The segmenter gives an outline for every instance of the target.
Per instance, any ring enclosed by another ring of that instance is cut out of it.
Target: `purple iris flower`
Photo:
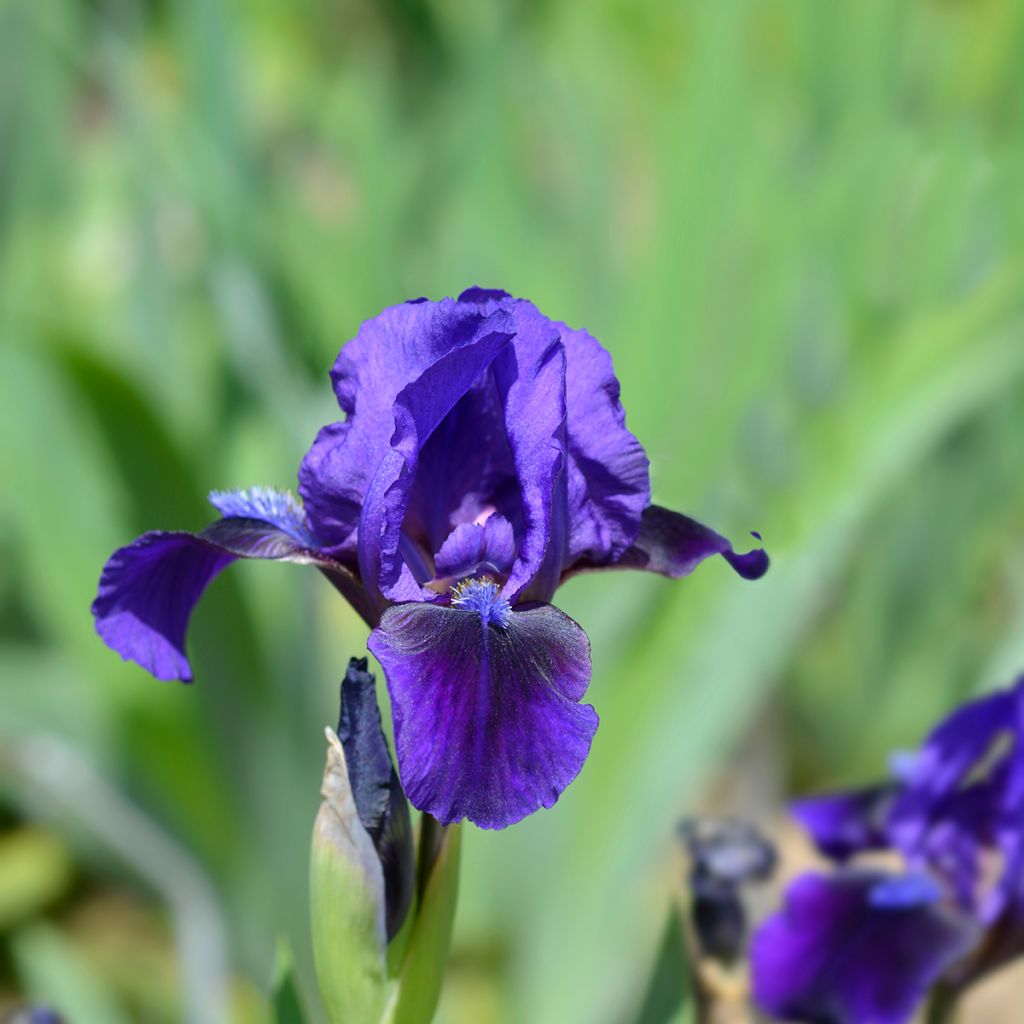
[[[679,578],[718,553],[745,579],[761,577],[769,563],[761,548],[739,555],[725,538],[690,518],[651,504],[647,456],[627,428],[610,356],[591,335],[546,318],[532,304],[499,291],[471,288],[455,300],[417,300],[387,309],[366,323],[339,355],[330,376],[345,419],[322,428],[299,469],[299,500],[266,488],[210,495],[222,518],[198,533],[153,531],[114,553],[104,569],[93,609],[99,634],[110,647],[160,678],[192,679],[184,639],[191,610],[213,576],[237,558],[261,558],[314,565],[329,578],[372,628],[368,646],[384,668],[391,697],[400,778],[412,804],[446,824],[466,817],[482,827],[502,828],[555,801],[583,766],[599,719],[582,701],[591,675],[589,641],[580,626],[550,603],[559,584],[581,571],[636,567]]]
[[[783,910],[764,922],[754,941],[755,992],[762,1009],[790,1019],[826,1024],[903,1024],[930,987],[940,982],[946,994],[960,992],[979,977],[1024,953],[1024,678],[1013,687],[964,704],[933,730],[919,751],[893,758],[891,781],[858,791],[818,796],[797,802],[792,809],[824,854],[841,864],[869,850],[899,853],[906,867],[903,874],[845,867],[833,873],[803,875],[788,889]]]

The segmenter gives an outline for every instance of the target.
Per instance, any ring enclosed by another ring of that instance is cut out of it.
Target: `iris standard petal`
[[[395,427],[394,406],[400,392],[444,356],[480,335],[486,315],[476,307],[446,299],[437,302],[421,301],[404,303],[387,309],[361,326],[355,338],[343,347],[331,372],[336,395],[347,420],[321,429],[299,470],[299,487],[312,527],[332,552],[355,550],[361,507],[374,474],[388,450]]]
[[[893,785],[886,784],[852,791],[815,796],[796,801],[791,806],[791,812],[809,832],[819,850],[828,857],[838,860],[844,860],[860,852],[885,849],[888,845],[885,829],[887,813],[892,804],[894,789]]]
[[[542,807],[550,807],[582,768],[599,721],[592,707],[580,704],[590,678],[589,642],[581,627],[551,605],[524,606],[511,611],[459,608],[407,603],[387,609],[368,646],[384,667],[391,697],[400,776],[410,802],[445,824],[467,818],[483,828],[504,828]]]
[[[517,332],[525,336],[540,329],[547,334],[556,333],[566,352],[566,517],[568,526],[562,552],[566,566],[583,557],[592,562],[614,560],[633,542],[639,530],[641,513],[650,501],[649,464],[642,445],[626,427],[619,386],[609,353],[586,330],[575,330],[561,322],[549,320],[531,303],[499,290],[474,287],[460,294],[460,302],[475,303],[485,310],[508,309],[515,318]]]
[[[516,304],[514,343],[494,362],[494,371],[505,414],[505,427],[520,487],[523,526],[520,534],[518,556],[506,585],[506,595],[513,603],[518,597],[547,601],[554,595],[566,557],[569,539],[566,418],[566,354],[555,326],[528,304]]]
[[[581,558],[590,560],[617,559],[635,540],[641,527],[642,512],[650,501],[649,462],[641,444],[625,425],[625,413],[620,400],[620,389],[609,353],[585,330],[572,330],[558,323],[567,358],[568,506],[570,528],[567,565]]]
[[[752,946],[753,984],[756,1002],[765,1013],[787,1020],[818,1024],[905,1024],[928,989],[949,966],[967,954],[977,939],[977,928],[970,919],[947,911],[934,902],[935,887],[919,876],[895,876],[843,871],[831,875],[805,874],[788,888],[783,909],[766,920],[756,932]]]
[[[394,430],[389,447],[375,474],[365,497],[359,525],[359,561],[362,578],[367,585],[378,584],[382,593],[393,601],[418,597],[419,588],[401,552],[402,533],[422,446],[470,387],[508,346],[510,333],[491,329],[496,323],[492,319],[476,323],[478,330],[433,363],[399,392],[394,404]]]
[[[97,632],[107,645],[127,659],[136,662],[159,679],[192,680],[192,672],[185,651],[185,636],[192,609],[213,577],[237,558],[256,558],[312,564],[322,569],[357,606],[361,589],[347,568],[275,524],[251,518],[224,518],[199,533],[152,531],[114,552],[103,569],[96,598],[92,606]]]

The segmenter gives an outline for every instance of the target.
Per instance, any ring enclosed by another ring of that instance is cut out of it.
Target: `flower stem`
[[[417,886],[418,892],[421,897],[438,856],[445,835],[446,827],[430,815],[424,812],[421,816],[421,823],[419,845],[417,875]]]
[[[934,989],[930,997],[925,1014],[925,1024],[953,1024],[956,1018],[956,1010],[961,992],[957,987],[940,983]]]

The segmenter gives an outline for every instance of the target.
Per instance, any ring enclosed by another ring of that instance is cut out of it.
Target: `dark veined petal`
[[[791,812],[809,832],[819,850],[828,857],[838,860],[844,860],[860,852],[885,849],[889,845],[885,830],[886,816],[894,796],[894,786],[887,784],[853,791],[819,795],[797,801],[790,806]]]
[[[492,515],[483,524],[471,523],[460,524],[447,538],[435,557],[435,569],[437,578],[460,577],[473,574],[479,569],[506,573],[514,562],[516,551],[515,540],[512,526],[502,515]]]
[[[343,748],[349,781],[360,822],[369,835],[380,858],[384,877],[386,912],[386,934],[389,941],[397,934],[411,905],[414,888],[415,872],[412,832],[407,802],[394,769],[382,727],[373,674],[367,672],[367,658],[352,658],[341,686],[341,706],[337,734]]]
[[[388,608],[368,644],[384,668],[391,697],[399,771],[408,799],[416,806],[445,824],[467,818],[483,828],[504,828],[542,807],[551,807],[582,768],[599,720],[592,707],[580,704],[591,675],[589,643],[582,628],[551,605],[522,606],[513,611],[492,595],[487,604],[469,602],[462,608],[410,603]]]
[[[597,569],[639,569],[658,573],[673,578],[689,575],[704,559],[720,554],[740,576],[749,580],[759,579],[769,568],[769,557],[762,547],[738,554],[726,538],[693,519],[656,505],[644,509],[640,531],[634,543],[615,560],[598,563],[581,560],[566,573],[566,578],[579,572]]]
[[[270,522],[247,518],[224,518],[197,534],[180,531],[147,533],[113,553],[103,569],[96,598],[92,606],[97,632],[107,645],[127,659],[136,662],[159,679],[192,680],[192,671],[185,652],[185,636],[192,609],[211,580],[225,567],[238,558],[257,558],[317,565],[360,610],[361,587],[346,567],[308,545],[305,537],[299,537]]]
[[[394,430],[389,447],[374,476],[364,502],[359,527],[359,560],[362,579],[369,585],[377,582],[382,593],[393,600],[414,599],[419,596],[419,586],[402,554],[402,531],[416,474],[421,447],[474,382],[508,346],[510,334],[491,329],[492,321],[477,322],[479,330],[433,363],[418,377],[401,390],[394,403]]]
[[[361,508],[373,477],[389,449],[395,428],[394,407],[400,392],[446,355],[496,327],[484,327],[485,313],[473,306],[446,299],[436,302],[422,300],[394,306],[362,324],[355,338],[343,347],[330,374],[345,421],[321,429],[299,471],[299,489],[314,530],[332,552],[355,550]]]
[[[766,920],[757,931],[752,944],[753,984],[756,1002],[764,1012],[782,1019],[813,1024],[905,1024],[928,989],[954,963],[967,954],[978,938],[977,926],[970,919],[943,909],[936,901],[938,893],[932,880],[920,875],[894,876],[877,873],[842,871],[831,875],[805,874],[788,887],[783,909]]]

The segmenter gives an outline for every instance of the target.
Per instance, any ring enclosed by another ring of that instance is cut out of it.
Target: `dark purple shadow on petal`
[[[504,411],[493,372],[487,369],[463,395],[422,446],[403,529],[419,540],[430,553],[437,552],[455,526],[476,521],[489,512],[496,510],[514,523],[521,523],[522,515],[516,471],[506,432]]]
[[[761,548],[738,554],[726,538],[693,519],[656,505],[651,505],[644,510],[640,532],[636,540],[617,560],[599,564],[582,560],[569,569],[563,580],[581,572],[603,569],[636,569],[654,572],[673,578],[689,575],[704,559],[720,554],[740,576],[749,580],[757,580],[767,572],[770,562],[767,553]]]
[[[591,668],[587,636],[575,622],[551,605],[523,605],[511,613],[506,627],[487,625],[476,611],[409,603],[388,608],[367,646],[384,667],[391,697],[399,771],[407,796],[412,804],[445,824],[467,818],[483,828],[504,828],[542,807],[550,807],[580,771],[599,721],[592,707],[579,704],[589,683]]]
[[[480,305],[487,305],[488,303],[499,302],[510,298],[510,294],[500,289],[491,289],[474,286],[463,291],[458,297],[458,301]]]
[[[978,939],[978,927],[969,918],[947,911],[934,902],[935,887],[922,878],[843,870],[832,875],[804,874],[788,887],[783,909],[766,920],[757,931],[752,944],[753,984],[756,1002],[763,1011],[781,1019],[819,1024],[905,1024],[928,989],[953,964],[966,955]]]
[[[126,659],[135,661],[158,679],[192,680],[192,671],[185,652],[185,638],[191,611],[213,577],[237,558],[257,558],[317,565],[350,597],[360,614],[366,597],[354,576],[344,565],[312,548],[272,524],[251,519],[233,518],[219,520],[200,533],[152,531],[114,552],[103,569],[96,598],[92,606],[97,632],[106,644]]]
[[[819,850],[828,857],[841,861],[861,852],[886,849],[889,845],[885,829],[887,814],[892,804],[895,788],[890,783],[858,790],[815,796],[794,802],[790,808],[791,812],[809,832]]]

